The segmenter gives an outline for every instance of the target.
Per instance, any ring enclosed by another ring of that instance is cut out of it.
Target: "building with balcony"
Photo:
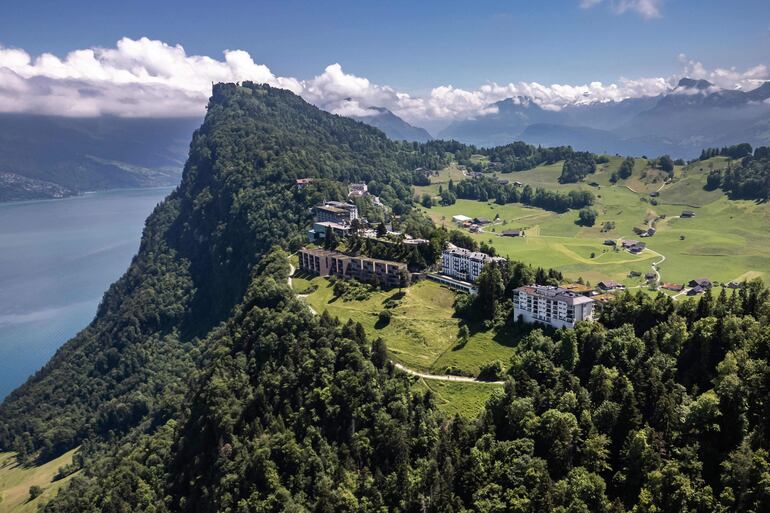
[[[592,321],[594,316],[594,299],[570,291],[559,287],[535,285],[529,285],[515,288],[513,298],[515,319],[522,318],[525,323],[543,323],[556,328],[574,328],[579,321]]]
[[[473,283],[479,278],[482,269],[487,263],[500,262],[504,262],[506,259],[499,257],[491,257],[484,253],[478,252],[474,252],[451,245],[442,253],[442,274],[464,281]]]
[[[302,271],[321,276],[333,276],[343,279],[354,279],[367,283],[376,283],[385,288],[399,287],[409,285],[410,275],[406,263],[376,259],[363,256],[351,256],[335,251],[303,248],[298,252],[300,268]]]

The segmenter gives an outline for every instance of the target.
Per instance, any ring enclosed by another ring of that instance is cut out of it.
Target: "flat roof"
[[[595,301],[591,298],[577,294],[561,287],[547,286],[535,285],[525,285],[514,290],[517,292],[521,292],[536,296],[547,297],[547,298],[565,302],[570,305],[574,305],[592,303]]]

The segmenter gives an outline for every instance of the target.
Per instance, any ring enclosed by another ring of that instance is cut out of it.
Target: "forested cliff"
[[[446,418],[435,407],[434,397],[412,392],[408,378],[389,363],[385,346],[357,325],[342,325],[325,315],[313,316],[287,287],[287,252],[299,246],[310,218],[309,207],[321,199],[341,199],[338,181],[363,181],[398,213],[410,210],[416,167],[435,168],[446,162],[448,151],[468,151],[452,142],[419,144],[389,141],[379,130],[317,110],[287,91],[246,83],[216,85],[203,126],[194,134],[181,186],[149,217],[139,252],[125,275],[106,294],[93,323],[59,350],[50,363],[0,405],[0,446],[28,458],[48,458],[80,444],[80,472],[44,510],[51,512],[247,512],[383,512],[767,511],[770,507],[770,348],[768,292],[758,281],[730,296],[675,303],[669,298],[627,294],[605,309],[600,323],[582,325],[575,331],[532,332],[517,345],[503,393],[494,396],[479,419]],[[302,192],[292,187],[295,177],[318,178]]]

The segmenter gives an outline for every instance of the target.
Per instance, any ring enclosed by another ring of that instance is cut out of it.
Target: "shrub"
[[[40,496],[43,492],[43,488],[37,485],[32,485],[29,489],[29,500],[33,500]]]
[[[504,372],[503,364],[499,360],[495,360],[481,366],[479,374],[478,379],[484,381],[496,381],[501,380]]]

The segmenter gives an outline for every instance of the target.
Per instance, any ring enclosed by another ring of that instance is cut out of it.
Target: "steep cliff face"
[[[182,387],[194,366],[200,338],[231,314],[233,306],[241,302],[255,266],[272,245],[297,248],[309,220],[308,205],[339,193],[330,180],[367,181],[393,203],[410,203],[410,170],[420,165],[420,155],[408,145],[391,141],[373,128],[320,111],[290,92],[252,84],[222,84],[215,86],[204,124],[194,133],[181,185],[149,216],[139,251],[125,275],[107,290],[94,321],[58,351],[51,361],[0,405],[0,447],[29,455],[41,450],[43,459],[96,436],[112,438],[143,422],[158,422],[170,415],[168,392]],[[292,187],[295,178],[306,176],[320,178],[318,185],[302,192]]]

